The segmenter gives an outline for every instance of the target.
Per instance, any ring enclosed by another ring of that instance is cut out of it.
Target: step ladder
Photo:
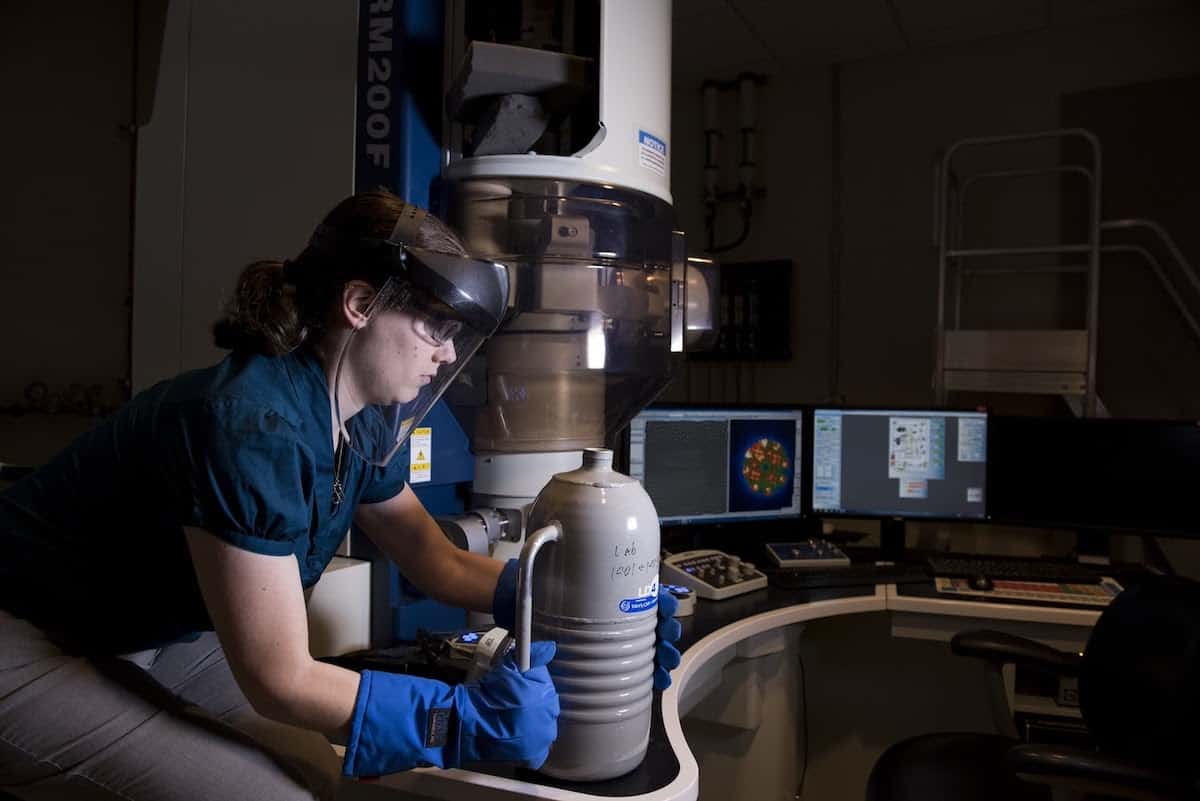
[[[1084,129],[1064,129],[1016,135],[968,138],[954,143],[942,154],[935,190],[938,297],[935,391],[938,402],[944,404],[950,391],[1050,394],[1079,398],[1082,414],[1093,417],[1097,411],[1095,372],[1099,300],[1101,149],[1097,137]],[[1084,242],[1063,243],[1055,242],[1037,246],[964,248],[965,202],[972,188],[984,182],[1051,174],[1078,175],[1086,178],[1087,228]],[[972,273],[1075,271],[1086,271],[1084,330],[963,330],[961,326],[963,276]],[[1022,142],[1080,139],[1090,148],[1090,163],[1031,168],[979,171],[964,176],[957,171],[955,158],[970,150],[994,149]],[[1020,263],[1030,257],[1070,254],[1086,255],[1086,268],[1029,266]],[[953,303],[948,315],[947,303]]]
[[[1083,129],[1062,129],[1017,135],[969,138],[954,143],[942,154],[935,179],[935,241],[938,265],[937,347],[934,385],[937,402],[946,405],[949,393],[958,391],[1060,395],[1077,416],[1107,416],[1108,412],[1096,391],[1097,337],[1099,322],[1099,287],[1102,253],[1136,254],[1152,270],[1199,343],[1200,326],[1183,293],[1190,293],[1200,302],[1200,278],[1166,231],[1154,221],[1141,219],[1100,221],[1102,151],[1097,137]],[[1035,246],[974,248],[965,246],[965,203],[972,188],[986,182],[1054,174],[1079,176],[1086,180],[1084,199],[1087,224],[1084,242],[1052,242]],[[1005,273],[1075,273],[1084,275],[1084,329],[986,330],[962,328],[964,276]],[[964,173],[956,169],[956,159],[966,152],[1040,140],[1080,140],[1088,147],[1087,163]],[[1084,256],[1086,264],[1048,266],[1029,262],[1040,256]],[[1173,276],[1183,276],[1187,285],[1181,290]],[[1156,250],[1167,257],[1160,261]]]

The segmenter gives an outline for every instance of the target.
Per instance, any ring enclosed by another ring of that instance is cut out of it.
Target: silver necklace
[[[332,485],[332,502],[335,510],[338,508],[344,499],[343,468],[344,464],[346,440],[344,436],[339,434],[338,442],[335,453],[334,475]]]

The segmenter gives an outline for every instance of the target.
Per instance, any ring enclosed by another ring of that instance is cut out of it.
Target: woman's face
[[[456,355],[452,338],[440,344],[428,335],[425,319],[408,311],[381,310],[375,313],[366,327],[355,333],[357,384],[361,395],[360,400],[365,405],[390,405],[406,403],[416,398],[422,387],[430,383],[441,366],[454,363]]]

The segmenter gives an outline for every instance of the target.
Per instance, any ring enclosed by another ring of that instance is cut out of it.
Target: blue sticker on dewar
[[[667,143],[662,139],[644,130],[638,130],[638,162],[641,167],[648,169],[661,176],[665,176],[668,167],[667,154]]]
[[[626,599],[622,600],[619,604],[620,611],[624,613],[635,613],[645,611],[654,607],[657,603],[657,595],[651,595],[638,598]]]
[[[667,149],[665,141],[644,130],[639,130],[639,144],[650,148],[665,156]]]

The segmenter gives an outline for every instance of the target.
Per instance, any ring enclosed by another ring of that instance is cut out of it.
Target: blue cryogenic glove
[[[521,674],[511,654],[476,684],[451,686],[437,681],[406,675],[372,671],[362,672],[342,772],[348,776],[376,776],[420,766],[454,767],[471,762],[514,762],[535,769],[544,762],[557,735],[559,700],[546,667],[555,654],[554,642],[532,642],[530,670]]]
[[[517,586],[519,567],[518,559],[514,558],[507,561],[501,573],[494,591],[492,605],[492,614],[497,626],[503,627],[510,632],[515,632],[516,624]]]
[[[669,672],[680,664],[681,656],[674,644],[681,637],[681,624],[673,617],[678,608],[678,600],[666,589],[660,586],[658,597],[658,610],[659,622],[656,630],[657,640],[655,655],[655,667],[653,676],[654,690],[665,690],[671,683]]]

